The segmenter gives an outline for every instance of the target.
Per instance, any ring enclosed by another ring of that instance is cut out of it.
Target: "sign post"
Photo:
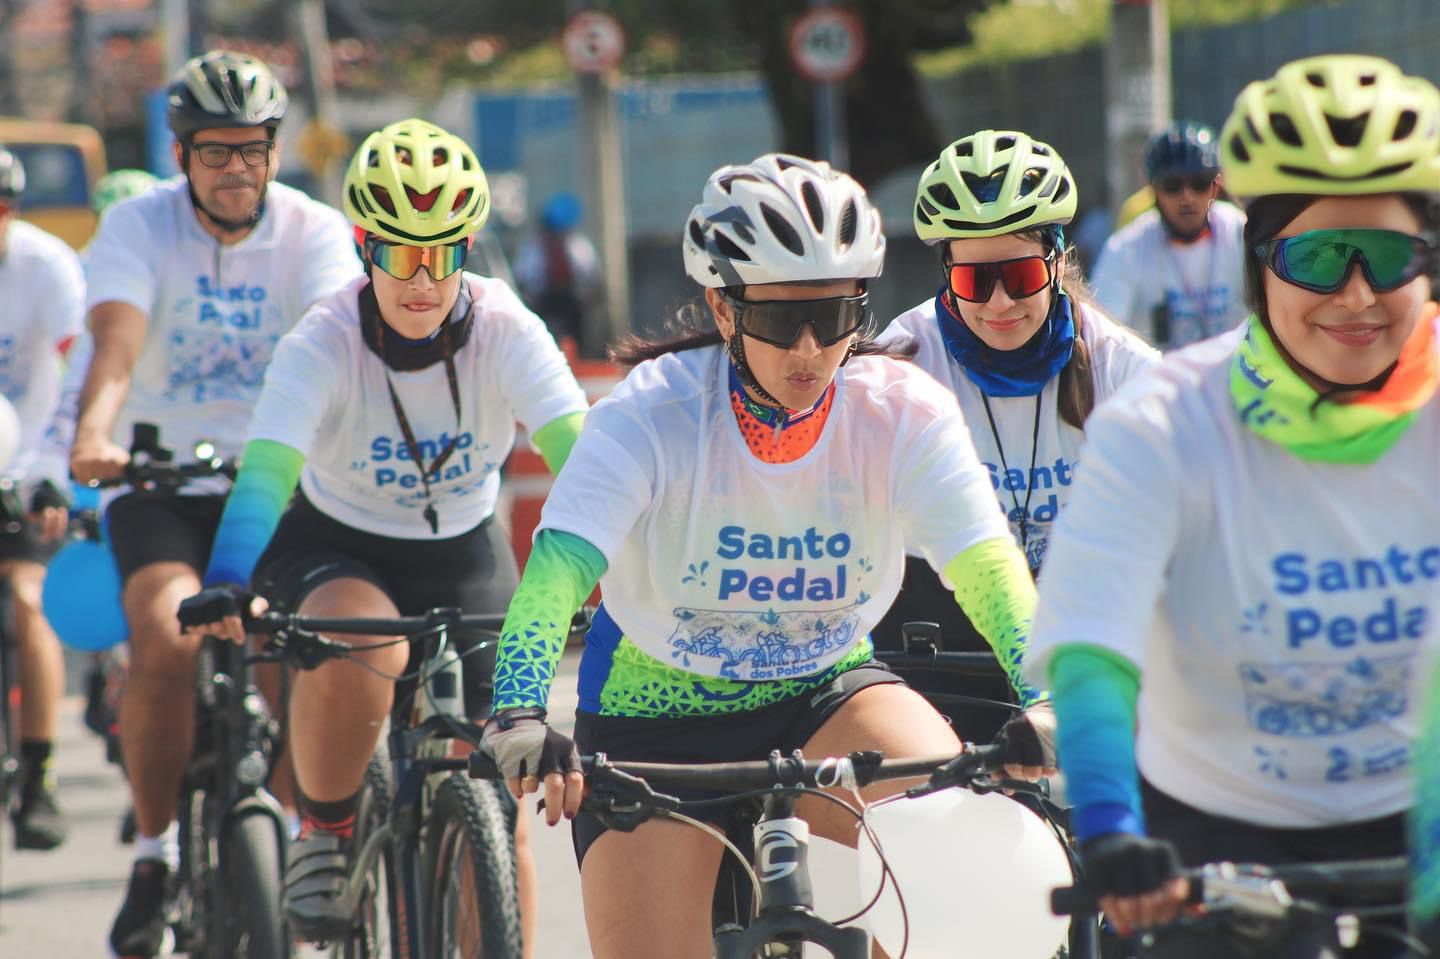
[[[1112,0],[1111,25],[1104,52],[1103,70],[1105,91],[1107,192],[1110,209],[1116,210],[1144,183],[1141,171],[1142,154],[1148,137],[1169,123],[1171,110],[1170,47],[1166,0]]]
[[[816,84],[816,150],[818,157],[841,169],[848,168],[848,149],[840,84],[857,70],[864,55],[865,45],[863,28],[858,18],[850,12],[833,8],[830,0],[811,0],[811,11],[799,19],[791,29],[789,47],[792,60],[798,70]]]
[[[614,17],[600,10],[586,9],[572,14],[564,28],[561,41],[569,63],[579,76],[580,117],[584,147],[582,155],[588,158],[583,192],[589,209],[594,213],[605,287],[605,317],[599,320],[588,318],[580,332],[582,356],[603,357],[609,344],[630,328],[630,310],[627,225],[620,130],[611,77],[623,58],[626,43],[623,28]]]

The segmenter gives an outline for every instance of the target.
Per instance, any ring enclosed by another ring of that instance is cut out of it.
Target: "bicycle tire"
[[[431,923],[430,956],[436,959],[521,959],[522,936],[514,850],[514,806],[500,797],[497,784],[472,780],[458,772],[443,780],[435,793],[426,826],[427,910]]]
[[[356,927],[344,942],[335,944],[331,951],[332,959],[384,959],[400,955],[401,934],[397,924],[396,890],[393,846],[387,842],[370,873],[364,879],[364,887],[356,891]],[[388,755],[383,742],[368,764],[357,801],[353,849],[362,850],[369,838],[388,818],[393,795],[393,783]]]
[[[217,959],[235,957],[246,959],[288,959],[290,938],[280,909],[282,862],[282,827],[268,811],[248,810],[238,814],[223,826],[218,855],[223,888],[212,887],[209,915],[212,924],[211,953]]]

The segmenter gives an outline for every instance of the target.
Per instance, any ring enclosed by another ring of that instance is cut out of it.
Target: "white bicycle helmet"
[[[882,273],[885,245],[879,214],[858,182],[826,163],[774,152],[746,164],[721,167],[708,178],[700,203],[691,212],[684,231],[683,254],[688,275],[705,288],[786,282],[874,278]]]

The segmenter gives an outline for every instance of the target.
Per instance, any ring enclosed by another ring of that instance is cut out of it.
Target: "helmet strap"
[[[727,341],[727,348],[738,378],[744,386],[755,394],[762,404],[783,411],[788,411],[787,407],[761,386],[751,370],[745,357],[743,342],[743,336],[737,325],[735,332]]]

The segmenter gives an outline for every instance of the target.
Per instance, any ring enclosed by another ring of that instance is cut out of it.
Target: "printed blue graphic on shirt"
[[[1407,713],[1409,676],[1414,660],[1413,652],[1380,658],[1361,657],[1337,662],[1247,662],[1239,665],[1248,721],[1253,728],[1270,735],[1303,738],[1338,735],[1393,721]]]
[[[265,370],[286,323],[265,287],[245,284],[217,287],[209,276],[197,276],[194,296],[178,298],[173,308],[177,318],[194,314],[194,323],[183,322],[172,329],[167,342],[167,379],[164,396],[170,401],[200,403],[223,401],[254,402],[258,397]]]
[[[22,400],[29,389],[31,366],[28,362],[22,362],[17,347],[17,338],[12,335],[0,336],[0,394],[13,403]]]
[[[779,612],[772,609],[763,613],[685,608],[675,608],[676,628],[667,641],[673,656],[684,669],[696,670],[696,660],[711,660],[710,666],[727,678],[755,680],[802,677],[819,671],[819,659],[849,646],[856,636],[856,603],[822,612],[814,609]]]
[[[985,462],[1001,511],[1006,517],[1016,544],[1023,546],[1029,568],[1034,571],[1041,567],[1048,543],[1051,527],[1063,505],[1059,500],[1064,490],[1073,484],[1076,465],[1061,456],[1049,465],[1038,465],[1029,470],[1014,468],[1005,469],[998,464]]]
[[[1177,344],[1188,343],[1211,337],[1223,332],[1237,322],[1231,310],[1231,289],[1228,283],[1214,283],[1197,292],[1169,288],[1165,290],[1165,304],[1170,328],[1168,342]]]

